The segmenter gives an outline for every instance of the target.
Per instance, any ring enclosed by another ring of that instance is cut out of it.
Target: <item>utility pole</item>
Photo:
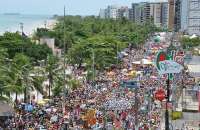
[[[45,19],[44,24],[45,30],[47,27],[47,21]]]
[[[135,130],[138,130],[138,100],[137,96],[138,92],[138,88],[136,86],[135,91],[135,106],[134,104],[135,108]]]
[[[92,50],[92,54],[93,66],[92,64],[93,72],[93,83],[94,85],[95,77],[95,60],[94,47]]]
[[[169,115],[168,106],[170,94],[170,82],[169,75],[168,73],[168,78],[166,82],[167,84],[167,95],[166,99],[167,97],[166,105],[165,118],[165,130],[169,130]]]
[[[118,43],[116,43],[117,47],[116,58],[117,56],[117,66],[118,64]]]
[[[64,24],[63,22],[64,25],[63,30],[64,40],[63,38],[64,45],[64,49],[63,54],[64,52],[63,56],[64,55],[63,71],[64,71],[64,86],[63,99],[64,97],[63,106],[63,111],[65,114],[65,110],[66,96],[66,73],[65,69],[66,63],[65,65],[66,59],[65,55],[66,49],[66,37],[65,32],[66,34],[65,29],[65,5],[64,8]]]
[[[24,24],[22,22],[20,23],[21,35],[23,36]]]
[[[171,101],[169,100],[170,94],[170,74],[168,74],[168,78],[166,82],[167,86],[167,93],[166,100],[167,98],[166,103],[165,119],[165,130],[169,130],[169,118],[168,103]],[[173,40],[175,32],[174,30],[170,41],[170,45],[173,45]]]

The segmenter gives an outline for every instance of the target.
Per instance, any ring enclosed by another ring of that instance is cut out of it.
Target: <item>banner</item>
[[[160,61],[159,64],[159,68],[158,70],[159,74],[162,74],[160,75],[165,74],[176,73],[180,73],[182,71],[183,67],[183,66],[174,61],[170,60],[163,60],[165,61]]]

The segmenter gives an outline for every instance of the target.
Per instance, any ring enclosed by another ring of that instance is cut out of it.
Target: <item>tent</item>
[[[133,64],[137,64],[137,65],[142,63],[139,61],[135,61],[131,63]]]
[[[152,63],[150,60],[146,59],[142,59],[142,64],[147,65],[153,64]]]
[[[190,35],[190,39],[196,38],[198,36],[195,34],[194,33],[191,37]]]
[[[0,117],[5,117],[12,116],[14,114],[14,110],[9,104],[2,101],[0,101]]]
[[[132,64],[136,64],[137,65],[141,64],[148,65],[153,64],[151,60],[145,59],[140,60],[142,61],[136,61],[132,62]]]

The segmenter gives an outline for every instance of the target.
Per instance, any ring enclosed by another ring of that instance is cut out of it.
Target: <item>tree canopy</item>
[[[48,48],[48,46],[44,44],[43,45],[32,42],[30,38],[22,36],[18,33],[13,33],[7,32],[3,34],[5,35],[0,36],[0,49],[6,49],[8,54],[8,58],[12,59],[18,53],[22,53],[27,56],[33,61],[42,60],[46,59],[48,54],[51,54],[52,52],[50,48]]]
[[[184,49],[189,48],[200,46],[200,37],[192,38],[187,37],[183,37],[181,40],[181,42],[183,46]]]
[[[72,64],[76,64],[80,66],[82,63],[86,63],[89,67],[93,62],[93,55],[95,60],[95,66],[97,69],[101,69],[117,63],[117,53],[119,52],[130,44],[131,44],[135,47],[144,43],[144,42],[148,36],[152,31],[156,31],[157,28],[150,23],[141,24],[137,24],[131,21],[124,19],[117,20],[109,19],[103,19],[97,18],[93,16],[84,17],[78,16],[66,16],[65,18],[60,16],[56,25],[53,30],[43,29],[39,29],[35,34],[35,38],[46,37],[51,37],[55,38],[56,46],[63,49],[64,43],[63,39],[65,38],[66,44],[66,50],[68,57],[68,62]],[[93,54],[94,51],[94,56]]]

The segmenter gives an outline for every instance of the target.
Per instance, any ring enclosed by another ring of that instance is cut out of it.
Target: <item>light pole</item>
[[[47,27],[47,21],[45,19],[44,24],[45,30]]]
[[[25,24],[21,22],[20,24],[21,34],[23,36],[24,25]]]
[[[169,100],[170,94],[170,75],[172,74],[168,74],[167,78],[168,76],[168,78],[166,82],[167,86],[167,91],[166,102],[165,106],[166,104],[165,118],[165,130],[169,130],[169,118],[168,103],[171,101]],[[173,39],[175,34],[174,30],[170,41],[170,45],[172,45]],[[171,51],[169,48],[169,53],[171,53]]]
[[[64,21],[63,25],[64,23],[63,31],[64,29],[63,35],[64,33],[64,40],[63,38],[64,44],[64,49],[63,54],[64,52],[63,56],[64,54],[64,60],[63,63],[64,61],[63,65],[64,77],[64,86],[63,99],[64,97],[63,106],[63,112],[65,115],[65,110],[66,96],[66,72],[65,68],[66,64],[65,61],[66,63],[65,51],[66,53],[66,36],[65,32],[66,34],[65,29],[65,5],[64,8]]]
[[[170,94],[170,83],[169,76],[168,74],[168,78],[166,82],[167,86],[167,97],[165,98],[167,98],[166,102],[166,106],[165,117],[165,130],[169,130],[169,115],[168,106]]]
[[[93,75],[93,84],[95,80],[95,60],[94,47],[92,50],[92,60],[93,64],[92,62]]]
[[[117,49],[116,55],[117,59],[117,66],[118,64],[118,43],[116,43]]]

